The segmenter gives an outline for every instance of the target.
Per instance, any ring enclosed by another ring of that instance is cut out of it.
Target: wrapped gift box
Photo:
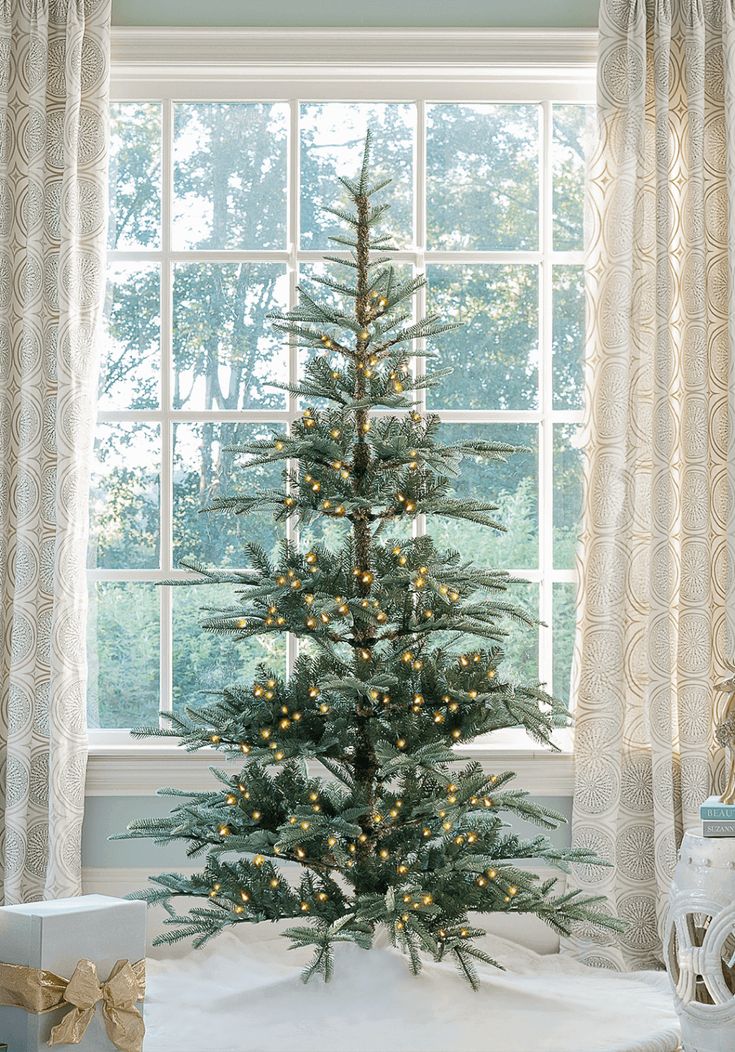
[[[48,970],[67,980],[71,978],[79,961],[86,959],[95,964],[100,983],[106,982],[119,959],[135,964],[145,958],[145,903],[93,895],[4,907],[0,908],[0,963]],[[51,1029],[59,1023],[70,1009],[68,1004],[40,1015],[18,1007],[0,1006],[0,1039],[7,1043],[7,1052],[47,1052]],[[103,1018],[101,1003],[97,1005],[81,1044],[61,1046],[85,1052],[115,1052],[115,1046],[108,1037]],[[142,1015],[143,1003],[139,1000],[136,1007]]]

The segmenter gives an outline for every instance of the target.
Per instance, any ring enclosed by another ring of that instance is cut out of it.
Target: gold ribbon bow
[[[49,1045],[80,1044],[100,1002],[106,1029],[111,1042],[122,1052],[142,1052],[145,1029],[143,1019],[135,1004],[145,993],[145,960],[132,964],[126,960],[118,960],[105,983],[99,982],[96,964],[83,958],[77,964],[71,979],[67,980],[47,970],[18,965],[0,964],[0,1005],[21,1007],[30,1012],[41,1014],[69,1005],[69,1010],[52,1030]]]

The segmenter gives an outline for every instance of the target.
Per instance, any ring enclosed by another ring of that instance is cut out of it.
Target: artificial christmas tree
[[[489,960],[473,939],[483,933],[468,916],[496,911],[536,914],[562,933],[576,920],[613,925],[594,899],[572,891],[556,895],[554,885],[518,868],[521,859],[539,858],[565,869],[570,861],[598,862],[585,850],[559,851],[544,836],[524,841],[500,817],[508,812],[553,829],[563,818],[509,786],[513,773],[487,773],[479,762],[459,763],[452,747],[499,728],[521,726],[543,744],[567,712],[537,685],[513,686],[499,672],[509,618],[534,623],[507,599],[508,574],[467,564],[457,552],[438,550],[429,536],[410,536],[418,515],[441,515],[499,528],[492,503],[452,499],[450,482],[465,455],[504,459],[513,448],[479,441],[444,444],[438,418],[417,412],[417,391],[439,381],[411,371],[417,344],[453,326],[432,315],[413,322],[410,302],[425,279],[398,280],[389,260],[390,238],[375,232],[389,205],[373,203],[386,181],[370,184],[368,135],[358,180],[342,179],[350,205],[331,210],[351,231],[332,240],[351,250],[347,258],[326,258],[345,269],[345,278],[313,277],[330,292],[327,305],[300,287],[300,306],[273,323],[310,354],[299,386],[288,390],[309,404],[287,435],[241,447],[250,464],[286,463],[283,491],[234,494],[216,501],[212,510],[241,515],[270,504],[279,523],[291,517],[316,538],[325,520],[341,527],[337,546],[284,544],[275,562],[257,546],[247,546],[250,570],[221,572],[188,560],[202,583],[231,583],[234,607],[210,615],[203,628],[241,640],[258,634],[291,632],[303,646],[289,680],[260,667],[251,686],[240,683],[170,719],[170,728],[137,732],[178,737],[188,750],[210,747],[243,757],[238,776],[215,770],[222,786],[207,792],[161,791],[183,799],[169,818],[137,821],[125,835],[188,843],[192,855],[207,854],[203,871],[195,876],[161,874],[141,896],[170,910],[164,942],[193,936],[198,945],[229,925],[293,917],[307,922],[287,930],[294,943],[316,947],[308,974],[330,975],[333,944],[348,940],[369,948],[376,927],[385,926],[419,972],[422,952],[453,957],[470,983],[477,983],[472,959]],[[170,900],[192,895],[209,900],[180,917]]]

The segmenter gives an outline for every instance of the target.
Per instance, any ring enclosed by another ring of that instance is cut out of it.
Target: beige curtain
[[[590,218],[587,470],[583,533],[579,563],[581,581],[577,665],[576,782],[573,825],[573,842],[596,850],[614,865],[607,870],[582,867],[575,877],[586,890],[607,895],[611,910],[629,925],[622,936],[614,940],[583,930],[568,948],[590,965],[638,968],[652,966],[661,959],[660,931],[682,830],[697,824],[699,806],[715,781],[722,758],[713,747],[714,682],[724,674],[723,659],[734,658],[731,583],[734,367],[733,268],[735,253],[735,0],[602,0],[598,76],[599,147],[591,169]]]
[[[85,681],[86,551],[87,494],[97,361],[96,331],[103,294],[110,0],[0,0],[0,839],[0,899],[7,903],[77,894],[82,890],[80,852],[86,756]]]

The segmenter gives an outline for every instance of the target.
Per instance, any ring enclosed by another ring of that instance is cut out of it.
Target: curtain
[[[81,893],[81,841],[86,757],[85,660],[87,494],[97,366],[97,328],[103,294],[105,223],[110,0],[0,0],[0,828],[1,894],[5,904]]]
[[[719,776],[722,758],[713,746],[712,725],[718,699],[712,686],[728,672],[722,662],[733,657],[732,611],[733,473],[735,469],[733,268],[735,259],[735,0],[602,0],[598,84],[599,145],[592,166],[589,196],[588,336],[585,504],[578,568],[581,582],[577,644],[576,781],[573,820],[573,843],[594,849],[613,865],[608,869],[577,867],[577,884],[606,897],[610,910],[627,922],[626,932],[613,940],[582,928],[566,948],[589,964],[622,968],[651,967],[661,960],[661,932],[668,890],[683,830],[698,823],[698,809]]]

